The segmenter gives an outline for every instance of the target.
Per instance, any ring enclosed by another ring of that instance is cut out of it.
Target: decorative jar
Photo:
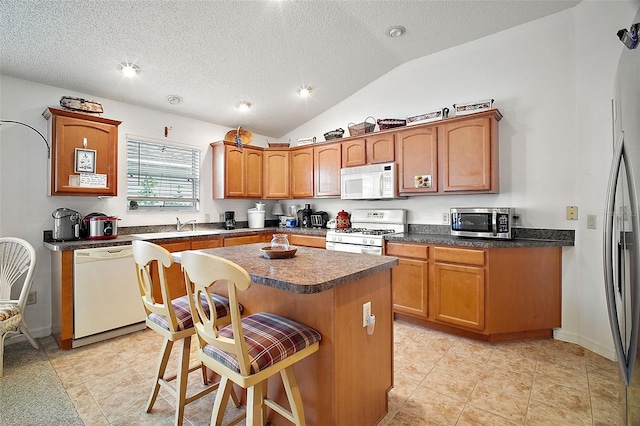
[[[286,234],[273,234],[273,237],[271,241],[271,250],[274,251],[285,251],[289,250],[289,242]]]

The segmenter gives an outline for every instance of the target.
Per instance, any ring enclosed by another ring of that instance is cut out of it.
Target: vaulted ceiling
[[[373,81],[405,62],[498,32],[575,6],[579,0],[541,0],[359,1],[350,0],[326,1],[140,1],[3,0],[0,4],[0,74],[10,76],[193,118],[233,128],[240,125],[259,134],[277,138],[340,102]],[[119,70],[120,63],[136,63],[141,71],[132,79],[123,77]],[[390,38],[386,31],[393,26],[404,26],[406,31],[402,37]],[[243,114],[234,107],[240,101],[249,101],[253,106]],[[304,85],[312,88],[311,97],[302,98],[295,92]],[[183,101],[173,105],[166,99],[178,95]]]

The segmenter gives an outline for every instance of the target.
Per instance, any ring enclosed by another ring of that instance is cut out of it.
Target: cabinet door
[[[171,299],[173,299],[186,295],[186,287],[184,283],[184,278],[180,263],[174,263],[171,267],[166,270],[166,278],[169,289]],[[182,241],[180,242],[157,243],[166,249],[170,252],[178,252],[192,249],[189,241]],[[151,272],[154,289],[154,294],[160,295],[160,287],[157,272],[154,267]]]
[[[392,269],[391,276],[394,311],[424,318],[426,318],[428,313],[427,309],[428,295],[428,263],[423,260],[400,258],[397,266]]]
[[[314,195],[314,173],[313,169],[314,165],[314,160],[313,147],[296,150],[292,150],[290,154],[291,156],[291,194],[292,198],[312,198]]]
[[[491,117],[481,117],[480,118],[457,121],[442,126],[442,169],[443,175],[442,190],[446,192],[467,191],[492,191],[492,182],[497,180],[492,173],[492,150],[497,150],[497,143],[492,143]],[[493,165],[497,168],[497,158]]]
[[[262,198],[263,190],[263,164],[262,151],[248,148],[245,148],[244,151],[246,168],[245,171],[245,182],[246,192],[245,196],[248,198]]]
[[[213,239],[201,239],[191,240],[191,250],[197,250],[211,248],[217,248],[223,246],[223,238],[215,238]]]
[[[366,138],[366,160],[368,165],[369,164],[392,162],[395,160],[394,137],[394,133],[387,133],[378,135],[372,136]]]
[[[423,127],[399,131],[396,135],[396,157],[398,161],[398,191],[400,195],[412,195],[434,193],[438,191],[438,150],[437,127]]]
[[[340,143],[336,143],[325,146],[314,148],[315,194],[316,197],[339,197],[341,193],[341,162],[342,156]]]
[[[224,182],[225,188],[225,197],[237,197],[242,198],[246,196],[246,182],[245,178],[246,172],[246,157],[244,154],[243,149],[233,145],[225,145],[225,162],[224,166],[225,170]]]
[[[366,164],[365,139],[357,139],[342,143],[342,167],[346,167],[361,166]]]
[[[263,153],[264,171],[264,189],[263,198],[268,199],[286,199],[290,197],[290,175],[289,171],[290,161],[289,151],[266,151]]]
[[[485,290],[484,269],[480,267],[445,263],[435,261],[434,266],[433,300],[434,312],[434,319],[440,322],[482,331],[485,327]]]
[[[98,117],[49,108],[43,114],[49,121],[49,129],[51,145],[50,182],[49,191],[51,195],[112,196],[117,196],[118,142],[118,126],[121,122]],[[106,177],[106,187],[98,186],[92,187],[80,186],[80,175],[83,171],[76,168],[76,163],[82,155],[82,151],[76,152],[76,150],[85,150],[89,160],[85,173],[94,173]]]

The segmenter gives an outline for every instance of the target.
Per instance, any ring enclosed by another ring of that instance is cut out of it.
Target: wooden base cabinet
[[[403,243],[387,243],[385,255],[395,256],[399,257],[399,265],[393,268],[391,273],[392,279],[393,303],[394,311],[404,313],[426,319],[428,312],[427,306],[428,298],[428,246],[424,245]]]
[[[485,327],[485,288],[484,251],[446,247],[434,247],[433,276],[433,320],[453,325],[484,331]]]
[[[489,248],[481,249],[464,247],[388,242],[386,254],[399,257],[399,265],[392,269],[392,285],[395,317],[439,330],[485,341],[503,341],[533,338],[549,338],[553,336],[553,329],[561,326],[561,287],[562,247]],[[422,247],[423,255],[416,255],[418,247]],[[424,262],[428,263],[428,271],[424,277],[425,267]]]

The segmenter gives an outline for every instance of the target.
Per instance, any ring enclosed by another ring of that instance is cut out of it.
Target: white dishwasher
[[[76,347],[139,330],[144,329],[146,316],[138,286],[131,245],[74,250],[74,339],[71,346]]]

